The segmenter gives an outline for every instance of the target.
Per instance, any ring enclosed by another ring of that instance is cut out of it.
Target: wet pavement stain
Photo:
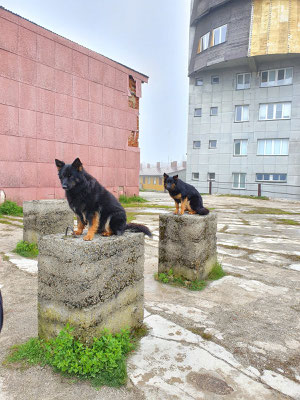
[[[233,392],[234,390],[224,381],[211,375],[207,374],[201,374],[193,372],[190,372],[187,376],[187,380],[192,384],[198,389],[202,391],[205,391],[217,394],[218,395],[227,395]]]

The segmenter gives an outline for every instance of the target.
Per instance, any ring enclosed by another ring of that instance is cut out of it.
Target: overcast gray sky
[[[84,1],[74,0],[1,0],[0,4],[6,8],[34,22],[63,36],[143,73],[150,77],[148,85],[144,84],[142,88],[142,97],[140,113],[140,137],[141,161],[153,163],[157,161],[165,162],[173,160],[182,161],[186,156],[187,119],[188,101],[188,81],[187,76],[189,20],[190,0],[88,0]]]

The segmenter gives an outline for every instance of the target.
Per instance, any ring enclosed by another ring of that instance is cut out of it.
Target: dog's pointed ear
[[[66,164],[64,162],[57,159],[55,159],[55,163],[56,165],[58,170],[59,170]]]
[[[169,177],[165,172],[163,175],[164,179],[167,179]]]
[[[176,182],[178,179],[178,175],[174,175],[176,176],[173,176],[173,178]]]
[[[75,168],[79,171],[82,171],[83,169],[82,163],[81,162],[79,158],[77,158],[73,161],[72,166]]]

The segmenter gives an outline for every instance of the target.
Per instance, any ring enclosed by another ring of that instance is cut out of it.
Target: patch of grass
[[[240,219],[244,225],[250,225],[249,221],[246,220],[242,218],[240,218]]]
[[[245,198],[252,199],[265,200],[269,200],[269,197],[265,196],[261,196],[247,195],[228,194],[220,194],[219,197],[230,197]]]
[[[23,228],[23,225],[22,224],[18,224],[11,222],[9,221],[11,220],[1,218],[1,215],[0,218],[0,224],[8,225],[16,227]]]
[[[19,216],[23,216],[23,208],[17,205],[16,203],[9,200],[5,200],[0,206],[0,215],[6,215]]]
[[[277,219],[272,221],[274,221],[274,222],[278,224],[289,225],[300,225],[300,223],[294,220],[288,219]]]
[[[207,333],[205,332],[205,328],[195,327],[188,327],[187,329],[193,333],[202,337],[203,339],[208,340],[212,340],[213,336],[209,333]]]
[[[216,262],[212,269],[207,278],[207,280],[217,280],[225,276],[226,274],[223,269],[221,264],[218,262]]]
[[[9,261],[9,256],[3,254],[2,257],[3,261]]]
[[[148,201],[142,197],[138,196],[134,196],[128,197],[125,195],[120,195],[119,199],[120,203],[124,205],[128,204],[137,203],[144,203]]]
[[[134,203],[130,204],[120,203],[126,208],[149,208],[166,209],[175,209],[175,207],[173,206],[164,205],[152,204]]]
[[[276,208],[258,207],[248,211],[244,211],[243,213],[248,214],[265,214],[282,215],[295,215],[300,214],[300,213],[295,213]]]
[[[200,291],[204,289],[207,285],[209,281],[214,280],[220,279],[226,275],[220,263],[216,262],[206,280],[197,280],[191,281],[187,279],[182,276],[174,274],[173,269],[171,269],[165,273],[158,273],[154,274],[154,279],[165,284],[169,284],[175,286],[185,287],[193,291]]]
[[[73,335],[73,329],[68,326],[59,333],[56,338],[46,341],[37,338],[33,338],[23,344],[13,347],[5,361],[5,365],[16,363],[22,363],[23,366],[38,365],[49,365],[56,371],[64,375],[81,379],[89,380],[93,386],[98,387],[105,385],[113,387],[119,387],[125,384],[127,379],[126,362],[126,356],[136,348],[129,330],[123,330],[115,335],[105,331],[97,338],[93,338],[93,343],[88,345],[77,340]]]
[[[30,243],[22,240],[17,243],[16,247],[13,251],[18,254],[24,257],[30,258],[34,258],[37,257],[38,253],[38,248],[36,244],[37,243]]]

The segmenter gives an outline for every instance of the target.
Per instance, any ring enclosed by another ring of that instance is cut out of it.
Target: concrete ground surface
[[[300,399],[300,225],[291,225],[292,221],[300,223],[300,202],[281,200],[266,201],[243,198],[212,196],[204,196],[204,205],[215,209],[218,215],[218,258],[227,274],[224,278],[212,283],[201,292],[194,292],[161,284],[153,279],[153,274],[157,272],[158,228],[158,212],[171,212],[167,209],[140,208],[127,210],[136,213],[136,221],[148,225],[154,234],[154,239],[146,239],[145,254],[145,322],[149,328],[149,333],[141,340],[140,347],[128,360],[128,383],[126,387],[118,389],[104,387],[97,391],[87,383],[64,378],[47,367],[32,367],[23,371],[13,368],[0,367],[0,400],[21,400],[56,399],[60,400],[121,399],[167,399],[206,399],[213,400],[220,399],[255,400]],[[22,342],[37,335],[37,262],[27,261],[10,253],[22,236],[21,221],[12,221],[13,225],[0,223],[0,250],[2,254],[0,273],[0,283],[5,305],[5,324],[0,337],[0,363],[4,359],[11,345]],[[146,192],[140,194],[152,204],[174,205],[168,194]],[[273,208],[291,213],[281,215],[271,214]],[[261,214],[246,213],[252,210],[265,212]]]

